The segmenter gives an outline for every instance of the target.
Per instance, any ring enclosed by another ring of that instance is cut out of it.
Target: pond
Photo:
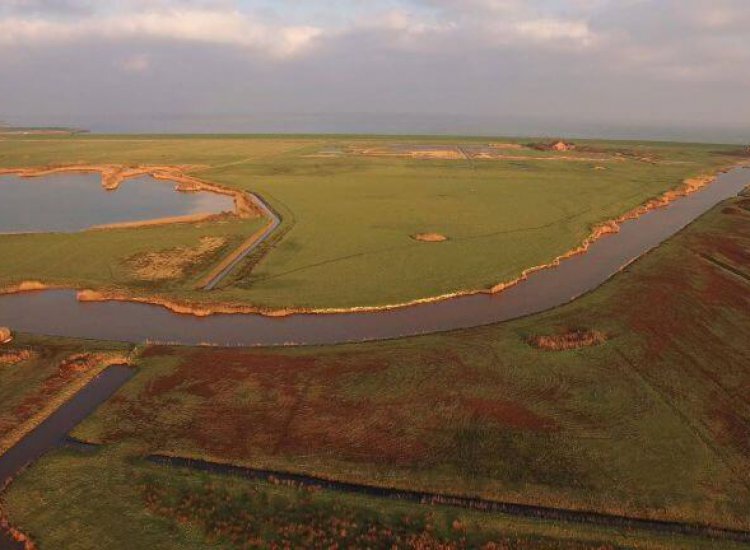
[[[26,178],[14,176],[0,176],[0,233],[76,232],[93,227],[117,223],[151,221],[157,219],[203,214],[217,214],[234,210],[233,197],[209,192],[176,192],[174,183],[158,180],[150,176],[128,179],[115,191],[106,191],[101,184],[101,176],[94,174],[60,174],[42,177]]]

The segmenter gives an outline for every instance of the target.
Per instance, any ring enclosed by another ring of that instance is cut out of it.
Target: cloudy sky
[[[343,116],[360,113],[389,120],[438,115],[447,120],[529,120],[538,127],[571,120],[595,126],[708,127],[742,132],[750,127],[750,2],[744,0],[91,0],[0,0],[0,118],[14,122],[105,117],[124,119],[183,114],[206,116],[260,115]]]

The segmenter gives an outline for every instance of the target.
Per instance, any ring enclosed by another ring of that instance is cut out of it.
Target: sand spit
[[[379,147],[367,148],[352,148],[351,153],[355,155],[364,156],[407,158],[428,160],[432,159],[437,160],[465,160],[465,156],[456,146],[451,146],[437,147],[424,149],[414,148],[410,148],[392,149]]]
[[[191,214],[187,215],[161,218],[150,220],[126,222],[120,222],[89,227],[85,231],[92,231],[118,229],[125,229],[142,228],[183,223],[197,223],[213,221],[218,221],[224,217],[220,214],[202,214]]]
[[[210,192],[230,196],[234,199],[236,216],[245,219],[257,217],[261,214],[251,198],[242,191],[212,183],[190,176],[186,172],[197,167],[192,165],[172,166],[128,166],[112,164],[73,164],[33,168],[22,168],[0,169],[0,175],[15,175],[26,178],[33,177],[40,177],[62,173],[101,173],[103,188],[109,191],[114,191],[127,179],[145,176],[150,176],[155,179],[176,182],[176,191],[185,192]],[[121,224],[106,225],[99,228],[124,227],[134,227]],[[157,223],[158,219],[149,223]]]
[[[488,144],[488,147],[499,150],[521,150],[528,148],[522,144],[516,143],[506,143],[494,142]]]
[[[46,290],[63,289],[68,287],[62,286],[45,284],[39,281],[23,281],[23,282],[2,287],[0,287],[0,295],[5,294],[13,294],[27,292],[41,291]]]
[[[412,236],[412,238],[417,241],[429,243],[433,243],[444,242],[448,240],[447,236],[437,233],[418,233]]]
[[[524,161],[540,161],[563,162],[585,162],[589,163],[598,162],[623,162],[628,159],[621,157],[597,157],[575,156],[541,156],[519,155],[499,154],[488,152],[481,152],[470,155],[473,160],[501,160]]]
[[[160,306],[178,314],[190,315],[198,317],[205,317],[215,314],[260,314],[279,317],[294,314],[297,310],[277,310],[265,309],[254,306],[235,304],[200,304],[154,296],[135,296],[119,291],[108,291],[82,290],[77,292],[77,299],[81,302],[100,302],[115,301],[141,303]]]

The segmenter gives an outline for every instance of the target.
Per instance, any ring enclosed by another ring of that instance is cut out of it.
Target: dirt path
[[[253,201],[255,205],[269,221],[257,232],[245,241],[234,251],[214,268],[202,281],[199,286],[206,290],[212,290],[233,271],[235,267],[251,253],[267,240],[281,223],[281,218],[265,203],[261,197],[253,193],[248,193],[249,198]]]

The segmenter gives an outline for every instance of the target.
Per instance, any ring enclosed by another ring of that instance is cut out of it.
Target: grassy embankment
[[[568,153],[513,150],[508,153],[525,159],[466,160],[416,159],[358,154],[371,146],[388,146],[408,138],[278,137],[191,137],[86,136],[82,137],[10,139],[0,142],[0,167],[37,166],[65,163],[181,164],[197,166],[191,173],[210,181],[259,193],[283,216],[283,224],[269,251],[267,246],[249,258],[219,290],[209,293],[194,290],[197,281],[229,250],[257,230],[260,220],[60,235],[0,236],[0,255],[18,259],[0,264],[0,287],[30,278],[72,287],[119,290],[199,302],[244,303],[272,308],[297,307],[327,308],[393,304],[465,290],[485,288],[517,277],[525,268],[545,263],[580,244],[597,223],[616,217],[693,176],[710,173],[739,159],[731,154],[736,147],[620,142],[586,142],[590,150]],[[145,252],[197,246],[201,236],[224,237],[228,244],[181,278],[147,282],[135,276],[127,260]],[[480,144],[489,140],[420,138],[413,143],[449,143]],[[445,243],[422,243],[411,236],[433,232],[449,237]],[[328,156],[317,155],[331,148],[345,152]]]
[[[55,339],[35,338],[30,342],[22,336],[11,344],[0,346],[0,454],[14,444],[48,416],[109,364],[126,360],[131,347],[124,344],[96,342],[78,342]]]
[[[379,485],[482,496],[493,499],[750,529],[750,403],[748,399],[750,384],[750,198],[727,201],[592,294],[554,311],[500,325],[397,341],[313,349],[231,350],[149,347],[139,355],[140,371],[118,394],[76,430],[74,435],[108,445],[92,458],[61,452],[49,457],[18,480],[6,497],[13,520],[43,541],[121,541],[129,519],[143,537],[175,536],[175,545],[213,529],[249,537],[278,533],[279,524],[329,525],[330,518],[371,513],[381,525],[395,508],[411,515],[434,513],[438,534],[457,517],[477,541],[494,529],[490,538],[539,536],[605,541],[626,546],[687,548],[714,544],[696,539],[643,538],[577,526],[486,516],[345,496],[337,508],[317,508],[316,499],[334,499],[325,492],[312,496],[271,486],[147,466],[133,457],[162,452]],[[551,352],[533,345],[537,336],[572,332],[605,334],[593,347]],[[268,517],[263,492],[285,512]],[[253,516],[239,521],[233,514],[242,507]]]

